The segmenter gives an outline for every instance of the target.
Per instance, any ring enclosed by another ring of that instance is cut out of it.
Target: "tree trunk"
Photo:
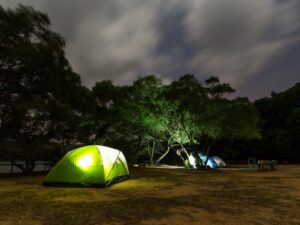
[[[153,149],[153,145],[151,149],[149,145],[149,143],[146,148],[148,154],[150,159],[150,165],[153,165],[154,160],[153,159],[154,152]]]
[[[25,164],[24,165],[20,164],[19,164],[14,161],[14,165],[21,170],[22,170],[22,173],[28,175],[26,174],[31,174],[33,171],[35,167],[35,161],[31,160],[27,160],[29,159],[25,160]]]
[[[210,146],[209,146],[206,151],[206,157],[207,157],[204,164],[204,169],[208,168],[207,167],[207,163],[209,158]]]
[[[157,164],[168,154],[170,150],[170,145],[169,147],[168,145],[167,150],[163,155],[161,155],[159,159],[157,159],[155,163]]]
[[[13,174],[14,162],[16,160],[12,159],[11,162],[11,169],[10,174],[12,175]]]
[[[136,152],[140,152],[142,149],[142,142],[143,136],[140,132],[137,136],[138,136],[138,139],[136,147]]]
[[[154,163],[154,152],[155,152],[154,148],[155,150],[156,140],[153,140],[152,148],[151,151],[150,160],[150,164],[153,165]]]
[[[181,149],[177,151],[179,151],[179,153],[177,153],[181,159],[185,167],[191,167],[189,159],[189,155],[188,153],[182,144],[179,142]],[[186,159],[181,155],[181,151],[182,152],[185,154],[186,158]]]

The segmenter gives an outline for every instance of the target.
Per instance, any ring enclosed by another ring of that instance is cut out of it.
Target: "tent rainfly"
[[[226,167],[226,165],[225,161],[221,158],[217,156],[214,156],[208,157],[208,161],[207,158],[207,156],[203,153],[200,152],[199,155],[200,160],[203,162],[205,162],[207,160],[207,166],[211,168],[217,168]]]
[[[103,146],[95,145],[90,145],[73,150],[67,153],[55,166],[49,173],[44,180],[43,184],[46,186],[67,186],[71,185],[94,186],[106,187],[114,183],[122,181],[129,178],[129,172],[126,160],[122,152],[118,150]]]

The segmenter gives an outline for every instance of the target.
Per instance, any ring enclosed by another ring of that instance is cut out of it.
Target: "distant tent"
[[[209,157],[207,165],[212,168],[217,168],[224,167],[226,166],[226,162],[225,164],[224,160],[217,156],[211,156],[213,157]]]
[[[113,183],[119,182],[129,178],[129,172],[126,160],[122,152],[118,150],[103,146],[95,145],[91,145],[76,149],[67,153],[56,165],[49,173],[45,179],[43,184],[47,186],[81,185],[86,186],[108,186]]]
[[[208,167],[212,168],[216,168],[225,167],[226,165],[225,161],[221,158],[217,156],[210,156],[212,157],[208,157],[207,164]],[[203,162],[205,162],[207,158],[207,156],[205,154],[201,153],[199,153],[200,160]]]

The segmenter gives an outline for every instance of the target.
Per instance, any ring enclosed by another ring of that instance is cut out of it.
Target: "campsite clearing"
[[[0,178],[0,225],[11,225],[20,224],[37,225],[44,224],[48,225],[61,224],[69,225],[112,224],[193,224],[228,224],[232,225],[239,224],[247,225],[253,224],[258,225],[275,224],[296,225],[300,224],[300,166],[279,166],[276,171],[232,170],[219,170],[197,171],[178,169],[164,169],[130,168],[131,179],[114,185],[108,188],[42,187],[43,176]]]

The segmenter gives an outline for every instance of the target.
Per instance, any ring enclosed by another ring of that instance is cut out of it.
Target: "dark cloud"
[[[222,79],[231,83],[239,90],[245,84],[254,76],[261,75],[261,71],[271,63],[274,58],[281,54],[299,39],[299,4],[293,1],[280,2],[272,0],[259,1],[257,0],[229,0],[225,1],[221,0],[212,1],[204,0],[192,5],[190,13],[186,20],[186,25],[192,41],[197,45],[202,47],[197,56],[193,58],[191,66],[196,68],[200,65],[205,72],[219,75]],[[253,96],[251,92],[247,94]]]
[[[169,56],[171,62],[171,66],[162,65],[159,69],[160,73],[163,74],[171,79],[177,78],[185,73],[191,73],[189,65],[189,60],[194,57],[197,52],[197,48],[195,48],[194,44],[190,42],[187,38],[183,21],[187,15],[187,9],[183,7],[178,7],[163,13],[164,16],[159,19],[158,28],[160,32],[160,38],[155,50],[155,55],[165,55]]]
[[[289,63],[295,59],[291,56],[299,56],[300,49],[295,47],[300,40],[300,1],[294,0],[193,0],[186,1],[178,0],[151,1],[145,0],[121,0],[107,1],[91,0],[87,1],[77,0],[0,0],[1,5],[8,7],[14,7],[19,3],[31,5],[37,9],[47,13],[52,21],[53,28],[64,36],[67,42],[66,53],[73,67],[82,77],[83,83],[90,87],[98,80],[111,79],[118,84],[127,84],[133,81],[138,76],[145,74],[157,74],[166,82],[170,82],[186,72],[195,73],[201,80],[211,74],[219,76],[222,81],[229,82],[238,90],[238,94],[243,94],[255,98],[266,94],[275,89],[280,90],[299,80],[297,63]]]
[[[269,96],[271,91],[280,92],[291,87],[295,85],[296,82],[300,82],[300,66],[299,62],[300,54],[300,41],[289,48],[285,53],[276,58],[258,74],[253,76],[249,79],[247,83],[243,84],[239,90],[238,94],[245,95],[249,95],[253,100],[259,98],[263,96]]]

